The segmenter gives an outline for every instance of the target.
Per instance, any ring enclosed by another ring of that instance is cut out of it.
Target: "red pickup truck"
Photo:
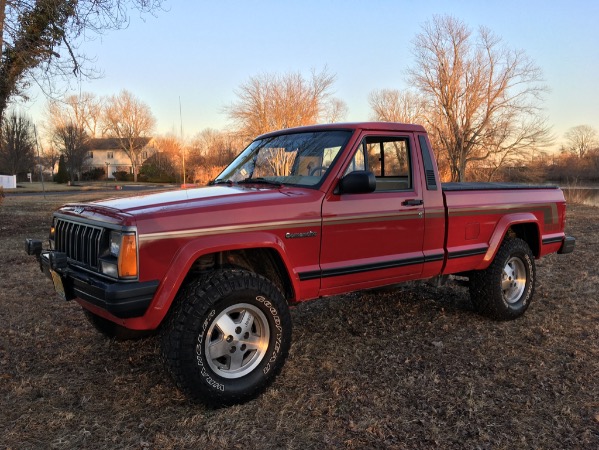
[[[301,301],[412,280],[455,275],[467,278],[473,304],[482,313],[499,320],[515,319],[524,313],[532,300],[536,279],[535,260],[551,253],[573,252],[575,239],[564,234],[566,204],[560,188],[549,186],[520,186],[496,183],[441,183],[427,134],[422,126],[391,123],[359,123],[322,125],[283,130],[259,136],[207,187],[65,206],[55,212],[47,251],[39,240],[27,239],[27,253],[35,255],[61,297],[77,300],[96,329],[111,337],[122,337],[129,332],[160,331],[163,358],[178,387],[191,399],[217,406],[243,402],[261,393],[281,369],[290,347],[291,329],[289,306]]]

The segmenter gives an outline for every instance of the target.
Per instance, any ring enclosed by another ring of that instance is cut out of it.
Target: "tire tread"
[[[475,308],[479,313],[495,320],[503,321],[516,319],[525,313],[533,297],[536,279],[536,270],[533,255],[527,243],[519,238],[508,237],[502,243],[494,259],[487,269],[479,271],[475,271],[470,274],[470,297]],[[500,284],[503,269],[508,259],[514,255],[520,255],[529,269],[527,283],[523,296],[515,307],[507,306],[503,300]]]
[[[280,371],[288,354],[291,332],[291,320],[285,300],[276,286],[261,275],[238,269],[228,269],[211,272],[193,279],[181,289],[172,306],[161,332],[162,359],[169,373],[178,388],[193,402],[201,402],[212,407],[218,407],[246,402],[254,398],[269,386]],[[197,360],[190,356],[192,352],[183,350],[194,346],[198,335],[190,331],[201,327],[205,316],[218,301],[227,295],[245,289],[264,292],[272,303],[276,303],[285,336],[285,344],[274,368],[262,382],[251,387],[238,394],[224,393],[215,389],[210,389],[197,381]]]

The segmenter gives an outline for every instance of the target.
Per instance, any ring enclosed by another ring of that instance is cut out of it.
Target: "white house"
[[[92,138],[89,143],[89,148],[88,157],[85,162],[84,172],[97,168],[103,168],[108,178],[114,178],[114,172],[121,171],[125,171],[129,173],[133,173],[133,169],[130,158],[124,150],[118,138]],[[158,151],[153,146],[154,138],[138,138],[135,146],[141,150],[138,171],[145,160]]]

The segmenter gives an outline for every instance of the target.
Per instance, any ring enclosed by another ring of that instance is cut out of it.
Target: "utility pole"
[[[182,159],[183,181],[183,185],[187,184],[186,183],[186,179],[185,158],[185,146],[183,140],[183,134],[182,117],[181,100],[179,95],[180,118],[180,133],[182,149]]]
[[[41,155],[40,148],[37,131],[35,124],[33,125],[35,137],[37,150],[38,154],[38,162],[43,193],[44,199],[46,199],[46,195],[45,188],[43,173],[43,167],[41,161]]]

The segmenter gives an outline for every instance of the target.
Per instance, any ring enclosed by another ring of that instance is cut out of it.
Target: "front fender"
[[[289,268],[293,266],[288,259],[285,244],[277,235],[262,231],[233,236],[229,235],[213,236],[206,238],[197,238],[187,243],[177,251],[155,295],[145,316],[136,320],[144,321],[142,326],[131,322],[126,325],[130,327],[149,329],[157,328],[166,315],[176,295],[195,261],[204,255],[238,249],[267,248],[275,250],[281,258],[289,274],[292,274]],[[299,279],[297,276],[290,276],[294,291],[297,292]]]

